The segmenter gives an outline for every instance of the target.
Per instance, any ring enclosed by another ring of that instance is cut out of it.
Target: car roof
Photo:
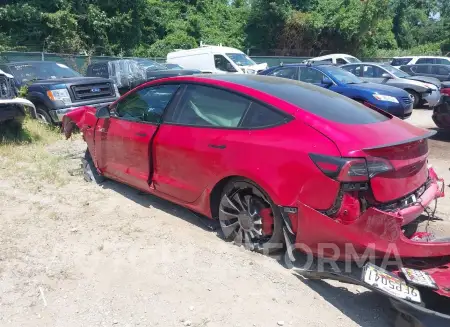
[[[442,56],[401,56],[397,57],[393,57],[394,59],[409,58],[415,59],[418,58],[416,59],[423,58],[434,58],[445,59],[449,59],[450,61],[450,57]]]
[[[50,63],[57,63],[59,62],[51,61],[20,61],[16,62],[8,62],[3,64],[10,66],[12,65],[29,64],[33,64]]]

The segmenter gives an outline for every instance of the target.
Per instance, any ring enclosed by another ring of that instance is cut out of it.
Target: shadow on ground
[[[152,207],[182,219],[190,223],[207,231],[215,231],[219,229],[219,223],[215,221],[196,213],[176,204],[153,195],[146,193],[140,191],[121,183],[110,180],[106,180],[101,186],[103,188],[112,190],[120,194],[138,204],[147,208]]]
[[[431,139],[437,141],[450,142],[450,130],[445,130],[437,128],[430,128],[430,130],[433,130],[437,132],[436,134],[431,137]]]
[[[332,305],[339,309],[342,313],[358,324],[365,327],[384,327],[389,326],[395,317],[386,298],[369,291],[363,293],[355,294],[347,290],[344,283],[340,288],[321,280],[309,280],[298,274],[295,274],[299,279],[303,283],[315,291]],[[109,180],[102,184],[102,188],[112,190],[140,205],[147,208],[152,207],[184,220],[207,231],[214,232],[220,237],[220,228],[218,223],[207,218],[166,200],[139,191],[123,184]],[[280,255],[272,257],[280,263],[279,259]],[[336,325],[340,325],[337,320]]]

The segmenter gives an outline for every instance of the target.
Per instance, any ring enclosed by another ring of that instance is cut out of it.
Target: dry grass
[[[58,141],[63,141],[64,139],[57,127],[53,127],[42,124],[35,120],[30,119],[26,119],[22,126],[13,125],[3,126],[0,127],[0,168],[3,176],[19,175],[24,182],[31,182],[30,186],[39,181],[44,180],[48,182],[53,182],[58,185],[64,183],[67,174],[58,174],[58,171],[64,168],[62,157],[49,152],[48,147]]]

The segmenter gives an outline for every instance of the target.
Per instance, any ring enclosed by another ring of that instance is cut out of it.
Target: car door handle
[[[147,136],[147,134],[143,132],[137,132],[136,135],[139,136],[143,137]]]
[[[221,145],[213,144],[209,144],[209,147],[213,148],[224,149],[226,148],[226,145],[220,144]]]

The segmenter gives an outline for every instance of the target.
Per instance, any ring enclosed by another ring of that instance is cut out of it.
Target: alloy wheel
[[[241,245],[250,250],[262,250],[264,244],[268,242],[272,235],[271,228],[263,225],[271,222],[266,217],[268,211],[271,216],[272,211],[268,202],[264,199],[254,194],[251,188],[236,188],[227,193],[223,194],[220,204],[219,211],[219,219],[221,228],[225,238],[234,241],[237,245]]]

